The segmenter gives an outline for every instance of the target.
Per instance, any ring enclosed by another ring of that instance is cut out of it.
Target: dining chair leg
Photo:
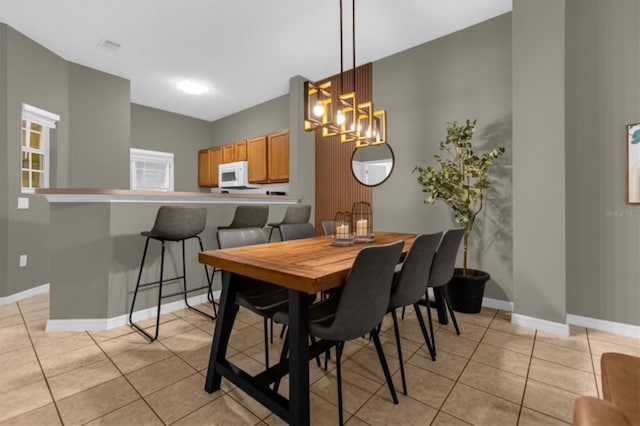
[[[336,346],[336,362],[337,370],[336,368],[337,380],[337,391],[338,403],[339,425],[344,426],[343,415],[342,387],[341,370],[341,359],[344,342],[338,342]]]
[[[270,343],[273,344],[273,328],[274,324],[273,322],[273,318],[271,318],[270,321]]]
[[[218,318],[217,317],[217,312],[216,305],[215,301],[213,297],[213,292],[212,288],[214,276],[217,270],[214,266],[211,276],[209,274],[208,266],[204,264],[204,268],[208,286],[207,298],[210,303],[212,303],[212,306],[214,314],[214,319]],[[202,240],[199,235],[195,237],[198,239],[201,252],[205,251],[204,250]]]
[[[281,340],[285,335],[286,331],[287,328],[286,325],[282,325],[281,332],[280,331],[280,336]]]
[[[380,363],[382,367],[384,375],[392,397],[394,404],[398,404],[398,400],[388,367],[381,343],[380,342],[377,330],[373,329],[372,338],[374,342]]]
[[[401,319],[404,320],[405,316],[405,311],[406,307],[403,306],[402,309],[401,315]]]
[[[321,362],[319,356],[320,355],[316,355],[315,360],[316,358],[316,363],[319,368],[321,368]],[[316,339],[311,335],[309,336],[310,338],[311,344],[315,344],[316,343]]]
[[[288,354],[289,344],[289,335],[290,334],[286,333],[281,352],[280,359],[280,363],[282,363],[286,358]],[[278,392],[279,387],[281,380],[281,378],[279,378],[275,380],[274,385],[274,392]]]
[[[407,393],[407,390],[405,374],[403,362],[403,358],[402,353],[400,337],[398,326],[398,322],[395,308],[391,310],[391,314],[393,319],[395,336],[397,350],[400,367],[401,375],[403,389],[403,393],[406,397]]]
[[[268,370],[269,366],[269,350],[268,329],[268,322],[266,316],[263,320],[264,341],[265,357],[265,366]]]
[[[428,335],[428,332],[424,323],[424,320],[420,311],[420,305],[415,302],[414,307],[420,326],[426,344],[431,357],[433,362],[435,359],[435,353]]]
[[[448,290],[444,287],[442,293],[444,299],[453,323],[456,331],[457,335],[460,335],[460,332],[451,303],[448,293]]]
[[[428,316],[429,327],[430,331],[431,340],[433,351],[434,356],[437,355],[435,341],[435,335],[433,327],[433,323],[429,300],[428,297],[428,293],[427,296],[426,294],[427,298],[426,308]]]

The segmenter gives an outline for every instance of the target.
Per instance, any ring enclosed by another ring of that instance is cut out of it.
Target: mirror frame
[[[364,186],[371,187],[376,187],[382,184],[388,180],[393,171],[395,167],[395,155],[393,150],[389,144],[385,143],[386,144],[364,146],[357,148],[355,148],[352,154],[350,163],[350,167],[352,175],[356,181],[360,184]],[[383,180],[378,183],[374,184],[366,184],[359,180],[355,173],[353,168],[353,164],[354,158],[358,150],[365,149],[371,147],[380,146],[383,145],[387,146],[391,154],[392,165],[391,169],[387,175]]]

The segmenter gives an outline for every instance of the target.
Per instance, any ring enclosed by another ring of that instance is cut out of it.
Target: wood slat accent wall
[[[354,202],[361,201],[372,203],[372,189],[359,183],[353,176],[351,169],[351,157],[355,147],[355,143],[340,143],[339,136],[329,137],[322,137],[321,132],[317,130],[315,138],[316,158],[316,177],[315,222],[318,235],[322,233],[321,222],[327,220],[333,220],[336,211],[351,211]],[[356,91],[358,104],[372,100],[372,64],[368,63],[356,68]],[[343,92],[347,93],[353,90],[353,70],[345,71]],[[332,80],[332,87],[338,87],[341,75],[335,75],[324,80]]]

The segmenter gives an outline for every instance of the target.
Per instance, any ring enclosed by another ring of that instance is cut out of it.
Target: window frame
[[[36,188],[33,187],[32,174],[34,170],[42,173],[42,177],[41,184],[38,188],[48,188],[50,180],[50,131],[57,128],[57,124],[60,120],[60,116],[37,107],[22,102],[20,126],[20,173],[21,193],[34,194]],[[22,165],[22,159],[25,153],[29,154],[30,160],[34,154],[41,154],[43,157],[43,168],[36,170],[31,167],[31,160],[28,168],[25,169]],[[41,149],[35,149],[30,146],[31,128],[31,123],[36,123],[42,127],[41,136]],[[29,172],[29,180],[30,186],[26,187],[22,186],[22,172]],[[24,146],[22,144],[22,133],[23,129],[22,124],[23,120],[26,126],[24,127],[26,142]]]
[[[133,190],[154,191],[163,192],[173,192],[175,188],[174,184],[175,182],[175,166],[174,161],[175,155],[171,152],[158,151],[136,148],[130,148],[130,189]],[[136,167],[135,165],[136,161],[141,161],[161,163],[167,165],[169,169],[168,172],[168,187],[164,189],[145,188],[140,185],[137,179]]]

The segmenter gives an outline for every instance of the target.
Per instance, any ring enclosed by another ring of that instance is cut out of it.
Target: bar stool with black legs
[[[284,217],[282,221],[278,223],[270,223],[268,224],[271,228],[269,235],[269,242],[271,239],[274,229],[278,229],[280,233],[280,225],[287,224],[303,224],[308,222],[310,217],[311,209],[311,205],[292,205],[287,208]]]
[[[152,230],[141,233],[146,239],[143,255],[129,316],[130,325],[150,341],[155,341],[159,333],[159,324],[162,299],[178,295],[183,295],[185,303],[188,308],[213,320],[217,315],[214,303],[214,317],[190,305],[187,297],[188,293],[206,289],[211,293],[209,274],[205,266],[205,273],[207,277],[207,285],[187,290],[186,274],[185,241],[197,237],[200,246],[200,250],[205,251],[199,234],[204,230],[206,222],[206,209],[174,206],[163,206],[159,208]],[[141,287],[158,286],[158,296],[156,326],[154,337],[133,322],[132,317],[138,292]],[[161,251],[160,276],[158,281],[146,283],[140,283],[145,260],[149,243],[152,239],[160,242],[162,246]],[[183,266],[182,275],[168,279],[164,277],[165,242],[180,242],[182,247],[182,254]],[[183,285],[182,290],[163,295],[163,284],[178,280],[182,280]]]

